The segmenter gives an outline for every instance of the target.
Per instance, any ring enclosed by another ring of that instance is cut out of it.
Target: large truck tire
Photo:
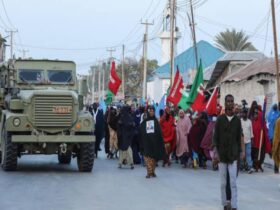
[[[63,154],[59,152],[58,153],[58,160],[60,164],[70,164],[71,162],[71,160],[72,152],[68,150],[67,151],[65,154]]]
[[[17,169],[17,162],[18,150],[17,145],[16,143],[12,143],[11,138],[11,133],[9,132],[3,131],[3,145],[1,145],[2,147],[2,169],[5,171],[13,171]]]
[[[80,146],[79,152],[77,156],[77,162],[79,170],[79,171],[84,172],[91,172],[94,164],[94,159],[95,147],[95,143],[93,142],[89,143],[81,143]]]

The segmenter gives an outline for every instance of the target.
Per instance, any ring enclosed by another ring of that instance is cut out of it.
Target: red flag
[[[181,89],[185,88],[184,87],[183,84],[183,80],[181,75],[180,74],[178,67],[177,68],[177,69],[173,84],[169,93],[168,98],[167,96],[167,101],[172,103],[176,106],[179,102],[182,96]]]
[[[209,115],[217,115],[217,103],[218,93],[218,89],[216,86],[208,102],[207,101],[206,110],[208,114]]]
[[[198,90],[198,93],[195,99],[194,100],[193,105],[192,103],[191,108],[195,111],[201,112],[205,110],[206,106],[205,96],[203,92],[203,88],[200,86]]]
[[[110,80],[108,86],[110,91],[115,95],[116,95],[119,88],[119,85],[120,87],[122,81],[121,80],[118,76],[115,68],[115,62],[113,61],[112,63],[110,75]]]

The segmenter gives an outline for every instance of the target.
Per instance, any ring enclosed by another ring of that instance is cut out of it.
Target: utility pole
[[[273,34],[274,38],[274,51],[275,57],[276,73],[276,83],[277,87],[276,92],[277,90],[277,94],[278,104],[280,101],[279,84],[279,66],[278,55],[277,38],[276,22],[275,11],[275,4],[274,0],[271,0],[272,17]]]
[[[174,77],[174,40],[175,22],[175,16],[176,4],[176,0],[169,0],[170,2],[170,35],[170,86],[171,88],[173,83]]]
[[[105,96],[105,72],[106,66],[104,62],[102,62],[102,68],[101,66],[102,72],[102,97],[104,100]]]
[[[110,66],[113,59],[113,52],[117,51],[116,50],[115,48],[108,48],[107,50],[110,54],[110,59],[109,57],[110,64]]]
[[[101,95],[101,73],[100,60],[98,63],[98,101],[100,101]]]
[[[154,22],[150,23],[146,20],[146,22],[141,22],[142,25],[145,25],[145,31],[143,45],[143,64],[144,62],[143,69],[143,85],[142,89],[143,89],[142,93],[142,97],[143,97],[145,101],[147,97],[147,58],[148,42],[148,28],[150,25],[154,25]]]
[[[21,49],[23,50],[17,50],[22,53],[22,59],[25,59],[26,57],[26,53],[30,52],[28,51],[30,50]]]
[[[96,102],[95,101],[95,71],[94,67],[91,67],[92,75],[92,103]]]
[[[198,54],[196,42],[196,36],[195,25],[194,16],[193,9],[193,5],[192,0],[190,0],[191,17],[191,19],[192,19],[190,24],[192,32],[193,38],[193,43],[195,55],[196,63],[196,67],[198,71]]]
[[[122,45],[122,91],[124,102],[125,100],[125,77],[124,73],[125,75],[124,70],[125,55],[125,45]]]
[[[10,33],[10,58],[13,59],[13,37],[14,33],[17,33],[19,31],[17,30],[6,30],[7,33]]]

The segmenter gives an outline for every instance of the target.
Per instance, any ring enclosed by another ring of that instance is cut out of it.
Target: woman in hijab
[[[271,143],[272,147],[273,147],[274,141],[273,143],[273,139],[275,132],[274,133],[276,122],[280,115],[280,112],[279,112],[277,104],[274,104],[269,113],[267,117],[268,121],[269,135],[269,139]],[[276,174],[279,170],[278,165],[276,164],[274,164],[274,171]]]
[[[258,109],[258,105],[256,101],[253,101],[249,110],[249,113],[248,118],[251,120],[253,120],[254,116],[254,112],[257,107]]]
[[[160,119],[160,125],[163,137],[165,148],[167,156],[166,160],[163,162],[163,166],[164,168],[167,163],[169,167],[171,164],[170,159],[170,155],[173,151],[175,149],[176,143],[175,121],[174,117],[171,115],[169,107],[166,107],[164,114]]]
[[[262,164],[263,164],[265,157],[265,153],[269,153],[271,148],[270,145],[268,135],[268,130],[266,126],[266,122],[265,121],[262,125],[262,112],[257,108],[255,108],[254,113],[254,117],[252,121],[253,135],[254,135],[252,143],[252,152],[253,166],[256,171],[260,170],[263,172]],[[260,161],[258,157],[258,155],[260,151]],[[261,135],[262,129],[263,133]],[[261,141],[263,143],[260,145]],[[262,141],[261,139],[262,136]],[[262,127],[263,124],[263,128]]]
[[[199,166],[205,168],[206,168],[206,160],[207,160],[204,154],[203,150],[200,146],[205,133],[207,128],[208,122],[208,118],[206,113],[205,112],[201,112],[197,117],[194,117],[194,120],[193,125],[190,131],[189,136],[190,146],[192,151],[194,164],[193,164],[195,169],[196,168],[197,158],[199,161]]]
[[[153,107],[149,107],[148,112],[147,118],[143,120],[143,121],[140,126],[141,144],[141,149],[142,153],[144,156],[145,162],[146,162],[147,174],[146,178],[155,177],[156,177],[155,171],[156,163],[156,162],[160,160],[164,160],[166,155],[165,153],[164,146],[161,129],[158,121],[155,116],[155,108]]]
[[[192,125],[190,120],[188,116],[186,115],[182,109],[180,110],[179,111],[179,118],[177,122],[177,126],[176,131],[177,136],[176,141],[177,139],[176,156],[181,159],[181,164],[183,164],[186,169],[187,165],[188,159],[190,155],[189,153],[190,153],[188,145],[188,135]]]
[[[279,118],[280,114],[280,112],[279,112],[277,104],[274,104],[268,114],[267,118],[268,122],[269,134],[269,138],[270,142],[272,142],[274,133],[275,123],[278,118]]]
[[[135,133],[135,123],[132,115],[131,114],[131,108],[128,106],[124,106],[121,111],[120,118],[118,122],[118,127],[117,131],[118,137],[119,159],[119,168],[122,168],[122,165],[130,165],[131,169],[134,169],[133,159],[132,148],[131,150],[132,141],[134,137]]]
[[[109,148],[110,152],[109,153],[108,158],[113,158],[115,154],[115,156],[116,156],[118,149],[118,145],[117,128],[118,124],[119,116],[117,113],[117,109],[115,107],[111,107],[110,110],[108,118],[109,132]]]

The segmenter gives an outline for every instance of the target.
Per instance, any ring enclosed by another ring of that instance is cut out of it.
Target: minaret
[[[159,36],[161,40],[162,54],[161,61],[161,65],[162,65],[170,61],[170,39],[171,41],[170,34],[170,13],[171,15],[170,7],[169,3],[168,3],[164,11],[163,18],[163,30],[160,34]],[[180,37],[181,39],[181,32],[180,34],[179,29],[176,25],[176,21],[175,19],[176,32],[175,30],[174,37],[175,41],[174,58],[177,54],[177,42]]]

